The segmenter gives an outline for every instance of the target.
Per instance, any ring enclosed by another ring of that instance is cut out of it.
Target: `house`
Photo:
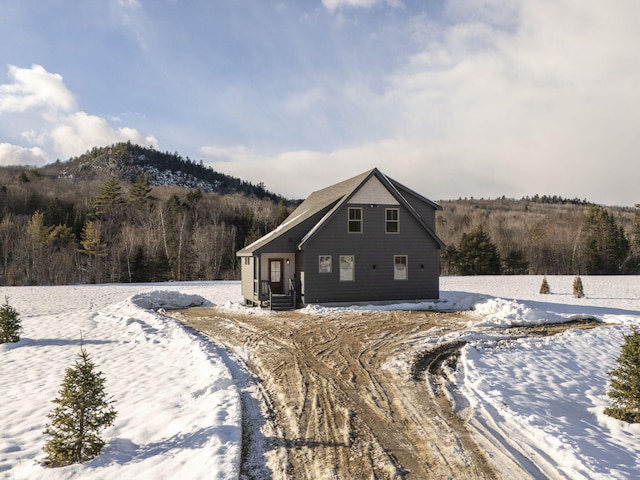
[[[385,302],[435,299],[439,298],[439,251],[444,245],[435,233],[435,214],[440,206],[385,175],[376,168],[313,193],[290,214],[284,222],[271,232],[237,252],[241,262],[242,293],[246,304],[276,307],[367,302]]]

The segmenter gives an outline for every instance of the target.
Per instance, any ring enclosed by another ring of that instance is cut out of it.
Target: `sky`
[[[267,189],[291,199],[306,198],[311,192],[376,167],[389,176],[433,200],[551,195],[584,199],[605,205],[632,206],[640,202],[637,185],[640,174],[638,131],[640,124],[640,2],[633,0],[261,0],[2,0],[0,15],[0,165],[23,164],[38,166],[79,155],[93,147],[127,140],[201,161],[218,171],[256,183],[263,182]]]

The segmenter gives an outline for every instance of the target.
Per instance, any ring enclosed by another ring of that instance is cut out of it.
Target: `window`
[[[250,265],[251,263],[251,257],[244,257],[244,264],[246,265]]]
[[[399,208],[389,208],[385,212],[386,216],[385,233],[399,233]]]
[[[348,208],[348,233],[362,233],[362,208]]]
[[[270,260],[269,264],[270,268],[270,281],[273,283],[282,283],[282,260]]]
[[[408,259],[406,255],[395,255],[394,258],[394,280],[408,280]]]
[[[354,277],[355,255],[340,255],[340,281],[354,281]]]
[[[319,273],[331,273],[332,271],[332,256],[330,255],[320,255],[319,258]]]

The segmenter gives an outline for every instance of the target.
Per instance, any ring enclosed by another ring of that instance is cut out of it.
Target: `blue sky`
[[[310,192],[375,167],[433,200],[547,194],[584,198],[603,204],[631,206],[639,202],[640,148],[637,138],[640,125],[640,3],[635,0],[332,0],[3,0],[0,18],[0,164],[42,164],[79,155],[92,147],[127,140],[201,160],[216,170],[258,183],[290,198],[305,198]]]

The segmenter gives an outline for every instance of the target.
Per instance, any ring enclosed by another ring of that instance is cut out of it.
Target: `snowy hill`
[[[191,189],[198,188],[205,192],[214,192],[222,194],[242,193],[260,198],[270,198],[275,201],[279,201],[281,197],[266,190],[265,185],[257,185],[216,171],[200,162],[196,162],[177,153],[163,152],[129,143],[120,143],[109,146],[94,148],[79,156],[64,162],[58,162],[41,167],[39,171],[46,175],[61,178],[80,180],[115,177],[131,183],[140,175],[147,175],[152,186],[174,186]]]

